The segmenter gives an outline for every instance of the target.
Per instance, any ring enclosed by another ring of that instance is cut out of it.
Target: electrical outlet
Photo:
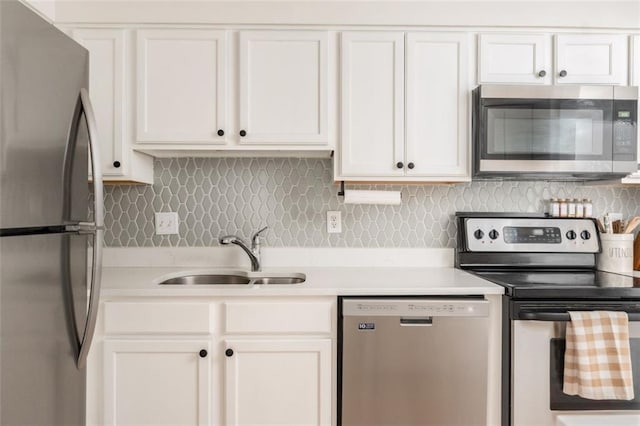
[[[341,215],[341,211],[327,211],[327,233],[342,233]]]
[[[179,220],[177,212],[155,212],[155,234],[159,235],[178,234],[178,230]]]

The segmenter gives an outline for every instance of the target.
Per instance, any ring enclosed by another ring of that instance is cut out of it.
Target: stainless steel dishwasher
[[[346,298],[341,298],[341,354],[339,362],[339,417],[341,425],[406,425],[434,426],[457,425],[486,425],[488,341],[488,302],[481,298]]]

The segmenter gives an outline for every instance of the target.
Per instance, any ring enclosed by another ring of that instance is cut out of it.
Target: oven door
[[[490,92],[491,98],[477,97],[474,104],[474,176],[479,177],[503,176],[520,177],[544,175],[564,175],[587,178],[622,173],[626,174],[637,169],[636,156],[635,121],[636,110],[635,101],[614,100],[612,87],[602,87],[602,93],[595,91],[592,98],[556,98],[518,97],[506,86],[503,90],[495,89]],[[554,93],[544,93],[550,96]]]
[[[535,307],[519,306],[512,313],[511,330],[511,410],[512,426],[556,426],[578,424],[585,419],[592,424],[605,415],[609,421],[602,424],[614,424],[612,415],[619,419],[632,419],[634,425],[640,424],[640,313],[629,313],[629,327],[634,381],[635,399],[630,401],[607,400],[597,401],[567,395],[562,392],[566,326],[569,319],[567,310],[626,310],[624,303],[614,302],[610,303],[591,303],[587,306],[583,304],[570,309],[562,308],[557,304],[547,307]],[[636,303],[631,303],[628,310],[636,311],[640,306]]]

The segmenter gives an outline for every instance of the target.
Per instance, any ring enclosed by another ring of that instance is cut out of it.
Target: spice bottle
[[[583,203],[584,217],[592,217],[593,215],[593,207],[591,199],[585,199],[587,198],[583,199]]]
[[[581,218],[584,217],[584,204],[582,199],[576,199],[576,216],[577,218]]]
[[[559,217],[560,215],[560,207],[559,202],[557,198],[551,198],[550,201],[550,215],[553,217]]]
[[[576,216],[576,200],[574,199],[568,199],[567,202],[567,217],[575,218]]]
[[[559,201],[559,213],[560,211],[559,217],[568,217],[568,204],[566,199],[562,198],[560,198]]]

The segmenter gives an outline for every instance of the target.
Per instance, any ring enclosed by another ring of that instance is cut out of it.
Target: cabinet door
[[[89,59],[90,78],[89,85],[89,91],[96,118],[97,126],[100,137],[102,170],[105,177],[122,176],[130,166],[123,156],[125,152],[125,137],[123,124],[125,120],[124,112],[125,38],[125,30],[105,29],[75,29],[72,36],[90,52]]]
[[[198,341],[174,340],[108,340],[104,341],[104,424],[113,426],[138,425],[206,425],[210,424],[211,364],[210,342],[206,340]],[[203,350],[208,352],[203,358],[199,352]]]
[[[226,31],[200,30],[139,30],[137,34],[137,142],[153,142],[221,144],[225,142],[226,78]]]
[[[225,378],[225,408],[227,426],[269,424],[276,425],[331,425],[331,339],[326,339],[308,340],[225,340],[227,351],[232,350],[234,354],[226,357]]]
[[[458,180],[469,176],[469,163],[468,158],[470,149],[468,130],[469,115],[468,106],[469,90],[467,70],[468,56],[468,35],[460,33],[416,33],[407,33],[406,84],[406,95],[407,99],[406,122],[407,133],[406,148],[407,176],[428,176],[450,180]]]
[[[630,86],[640,86],[640,35],[634,35],[631,39],[631,65]],[[640,135],[638,141],[638,162],[640,165]]]
[[[627,85],[627,66],[628,44],[626,35],[586,34],[574,35],[555,35],[556,59],[555,80],[556,84],[612,84]]]
[[[640,35],[634,35],[631,40],[632,44],[631,53],[631,81],[630,85],[635,86],[640,86]]]
[[[240,135],[239,142],[243,144],[328,144],[327,122],[328,68],[328,33],[323,31],[241,31],[240,36],[240,74],[239,78],[240,90]]]
[[[543,84],[550,84],[552,80],[550,35],[542,34],[479,34],[478,39],[478,84],[497,83]]]
[[[342,34],[341,53],[341,136],[339,157],[340,176],[367,177],[392,177],[404,175],[404,158],[404,33],[392,32],[346,32]]]

